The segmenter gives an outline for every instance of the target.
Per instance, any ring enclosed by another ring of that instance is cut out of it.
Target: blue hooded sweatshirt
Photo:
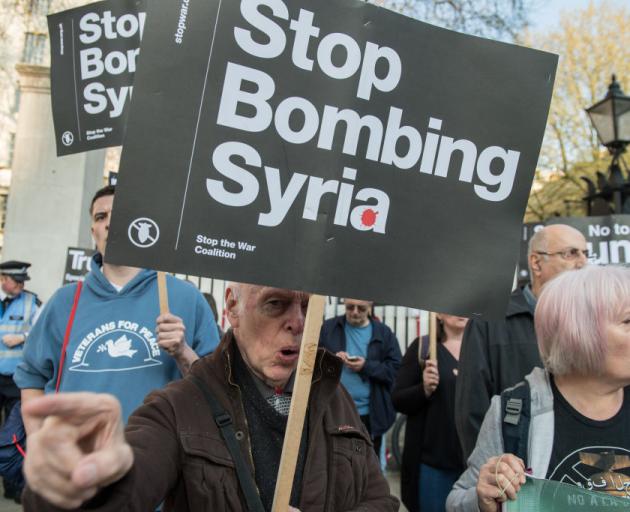
[[[95,258],[82,289],[68,345],[61,381],[60,391],[85,391],[110,393],[117,397],[121,403],[124,422],[150,391],[161,388],[181,375],[175,360],[158,346],[155,332],[159,306],[156,271],[142,270],[118,293],[101,272],[100,258]],[[62,345],[77,285],[72,283],[59,289],[46,305],[27,339],[23,353],[23,361],[16,369],[14,379],[19,388],[44,389],[46,393],[54,393],[58,373]],[[167,275],[167,286],[170,312],[184,320],[186,342],[201,357],[213,351],[219,343],[218,329],[208,304],[201,294],[191,283]]]

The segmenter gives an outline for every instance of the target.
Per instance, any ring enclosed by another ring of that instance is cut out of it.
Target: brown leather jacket
[[[81,510],[124,512],[145,512],[154,510],[165,499],[164,510],[178,512],[245,512],[246,508],[231,457],[218,430],[206,401],[194,383],[185,378],[149,395],[142,406],[131,416],[126,431],[127,440],[134,450],[134,464],[130,472],[120,481],[106,489]],[[391,495],[368,436],[360,420],[352,400],[340,383],[341,361],[321,349],[317,357],[309,403],[309,440],[303,478],[300,505],[301,512],[340,512],[345,511],[386,512],[399,510],[398,500]],[[193,365],[192,372],[205,381],[214,395],[233,419],[236,435],[242,445],[253,475],[247,423],[240,396],[240,388],[232,381],[231,366],[233,337],[229,332],[215,353],[200,360]],[[41,512],[57,510],[27,489],[24,495],[24,510]]]

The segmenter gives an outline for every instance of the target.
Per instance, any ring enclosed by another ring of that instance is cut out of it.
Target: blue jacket
[[[7,334],[27,334],[31,327],[38,308],[38,300],[36,295],[27,291],[22,291],[18,296],[13,299],[6,310],[2,312],[2,316],[0,320],[0,375],[13,375],[18,364],[21,363],[24,344],[22,344],[9,348],[1,342],[1,338]]]
[[[71,333],[62,374],[60,391],[86,391],[111,393],[121,401],[124,422],[151,390],[158,389],[181,376],[175,360],[158,346],[155,331],[159,308],[156,272],[142,269],[120,292],[116,291],[104,276],[96,259],[82,289]],[[29,336],[24,349],[24,359],[15,372],[14,379],[19,388],[44,389],[46,393],[54,392],[59,368],[60,354],[77,284],[69,284],[59,289],[46,305]],[[170,312],[182,318],[186,328],[185,337],[187,342],[200,357],[209,353],[218,345],[218,330],[210,309],[202,294],[190,283],[167,275],[167,283]]]
[[[370,420],[371,434],[375,437],[384,434],[394,422],[396,414],[391,399],[391,390],[401,362],[401,352],[397,338],[390,328],[381,322],[370,319],[373,334],[368,346],[366,362],[364,367],[359,373],[364,380],[370,380]],[[340,351],[346,351],[346,343],[344,329],[346,319],[344,314],[324,322],[321,329],[319,345],[334,354]]]

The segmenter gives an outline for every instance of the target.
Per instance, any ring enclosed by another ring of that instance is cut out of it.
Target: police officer
[[[32,325],[38,309],[41,303],[34,293],[24,290],[24,282],[30,279],[27,272],[30,263],[18,261],[8,261],[0,264],[0,279],[1,287],[5,297],[0,304],[1,317],[0,322],[0,356],[0,406],[6,418],[14,404],[18,401],[21,393],[13,381],[13,374],[17,366],[22,361],[22,351],[26,336]]]
[[[1,287],[4,297],[0,303],[0,407],[3,413],[2,422],[6,421],[11,410],[20,397],[20,391],[13,380],[13,375],[17,366],[22,360],[22,350],[28,332],[33,324],[39,307],[41,303],[34,293],[24,290],[24,282],[30,279],[27,272],[30,263],[18,261],[8,261],[0,264],[0,279]],[[23,482],[3,479],[4,497],[8,499],[13,499],[19,504]]]

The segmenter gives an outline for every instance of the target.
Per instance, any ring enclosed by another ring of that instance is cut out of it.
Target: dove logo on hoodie
[[[136,323],[125,320],[119,320],[116,324],[110,322],[97,328],[84,337],[74,353],[72,359],[71,371],[86,372],[106,372],[135,370],[163,364],[159,359],[160,350],[153,332],[149,329]]]
[[[131,242],[138,247],[145,248],[152,246],[158,241],[160,232],[158,225],[150,218],[143,217],[134,220],[129,226],[128,231],[128,236]]]
[[[112,357],[127,357],[132,358],[137,351],[131,349],[132,341],[128,338],[126,334],[124,334],[114,342],[112,339],[108,339],[106,345],[100,345],[96,351],[101,352],[107,350],[108,354]]]

